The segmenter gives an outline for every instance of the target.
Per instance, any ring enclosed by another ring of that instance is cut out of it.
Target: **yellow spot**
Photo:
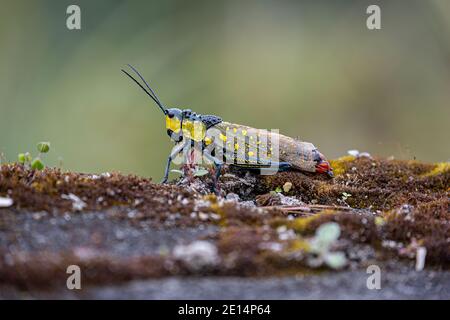
[[[177,133],[180,131],[181,127],[181,121],[177,118],[176,117],[170,118],[167,115],[166,118],[166,129],[170,129],[171,130],[175,133]]]
[[[261,141],[257,141],[257,145],[260,145],[261,143]]]
[[[230,129],[230,127],[226,127],[226,130],[229,131]]]
[[[227,141],[227,137],[221,133],[220,134],[219,138],[223,141],[226,142]]]
[[[242,130],[243,137],[244,136],[248,135],[247,134],[247,130]]]
[[[249,156],[253,156],[254,154],[254,152],[250,151],[248,153]]]
[[[235,128],[233,128],[233,132],[236,133],[237,131],[237,129]]]
[[[206,145],[210,145],[212,143],[212,139],[209,137],[205,137],[205,139],[204,140]]]
[[[182,126],[183,136],[184,136],[191,139],[195,141],[202,141],[205,136],[206,132],[206,128],[202,121],[195,121],[193,122],[188,120],[184,120],[186,121],[183,121]]]
[[[251,137],[248,139],[253,140],[253,136],[249,136]]]
[[[235,150],[238,150],[239,149],[239,145],[237,142],[234,146]]]

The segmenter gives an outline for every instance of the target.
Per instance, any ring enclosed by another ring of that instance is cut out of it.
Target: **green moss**
[[[442,163],[437,163],[434,168],[430,171],[422,175],[422,177],[427,177],[439,175],[444,173],[448,171],[450,171],[450,162],[440,162]]]
[[[324,210],[314,215],[313,215],[305,217],[300,217],[295,219],[291,221],[288,221],[287,226],[297,232],[301,234],[305,232],[309,225],[313,222],[321,218],[326,215],[332,215],[336,213],[336,211],[332,210]]]
[[[343,174],[347,171],[348,163],[355,160],[356,159],[354,156],[348,155],[349,156],[344,156],[334,160],[331,160],[329,161],[332,168],[335,176],[339,176]]]
[[[309,252],[311,248],[309,242],[303,239],[296,239],[291,241],[287,250],[288,251],[298,251]]]

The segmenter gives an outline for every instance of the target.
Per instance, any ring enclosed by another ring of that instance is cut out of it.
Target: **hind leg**
[[[265,175],[275,174],[278,172],[282,172],[295,170],[292,165],[288,162],[272,162],[272,163],[271,167],[263,168],[260,169],[260,174]]]

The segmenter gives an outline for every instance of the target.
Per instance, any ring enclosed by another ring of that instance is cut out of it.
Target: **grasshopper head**
[[[165,117],[166,121],[166,126],[167,132],[170,138],[176,142],[178,142],[182,140],[182,129],[181,131],[182,126],[183,114],[182,110],[181,110],[177,108],[169,108],[171,109],[166,109]]]
[[[333,178],[334,176],[333,171],[330,165],[330,164],[323,155],[318,150],[315,154],[316,168],[316,172],[322,174],[326,174],[328,177]]]
[[[164,113],[166,121],[166,126],[167,132],[170,138],[176,142],[180,142],[183,138],[182,130],[182,122],[184,114],[182,110],[175,108],[166,108],[160,100],[156,94],[143,77],[132,65],[128,65],[137,76],[142,80],[143,84],[138,81],[128,72],[122,69],[122,72],[125,74],[143,90],[156,104],[159,109]]]

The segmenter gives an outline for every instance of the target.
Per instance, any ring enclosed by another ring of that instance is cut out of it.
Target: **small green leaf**
[[[44,165],[40,159],[38,158],[37,158],[33,160],[31,164],[32,169],[39,170],[40,170],[44,169]]]
[[[50,142],[40,142],[39,144],[38,142],[37,148],[39,152],[43,153],[47,153],[49,151],[50,147]]]
[[[20,153],[19,155],[18,153],[18,162],[22,164],[25,164],[25,161],[26,157],[24,153]]]
[[[328,251],[329,244],[321,241],[316,237],[311,240],[310,240],[309,244],[310,248],[310,252],[318,254],[322,254]]]
[[[348,198],[352,196],[351,194],[344,192],[342,194],[342,198],[344,201],[348,199]]]
[[[206,175],[209,173],[208,170],[204,169],[199,169],[195,171],[194,174],[195,177],[198,177]]]
[[[323,258],[326,264],[331,268],[335,269],[339,269],[343,267],[347,264],[347,260],[344,253],[342,252],[329,252],[323,256]]]
[[[182,175],[183,175],[183,172],[180,170],[174,169],[173,168],[170,172],[176,173]]]
[[[328,223],[323,224],[317,229],[316,234],[316,238],[321,242],[325,244],[330,245],[330,244],[338,239],[340,235],[340,225],[334,222],[330,222]]]
[[[279,185],[275,190],[275,192],[280,193],[282,193],[283,190],[282,189]]]
[[[32,161],[32,157],[31,157],[30,153],[26,152],[27,153],[22,153],[18,154],[18,162],[22,164],[28,163]]]

